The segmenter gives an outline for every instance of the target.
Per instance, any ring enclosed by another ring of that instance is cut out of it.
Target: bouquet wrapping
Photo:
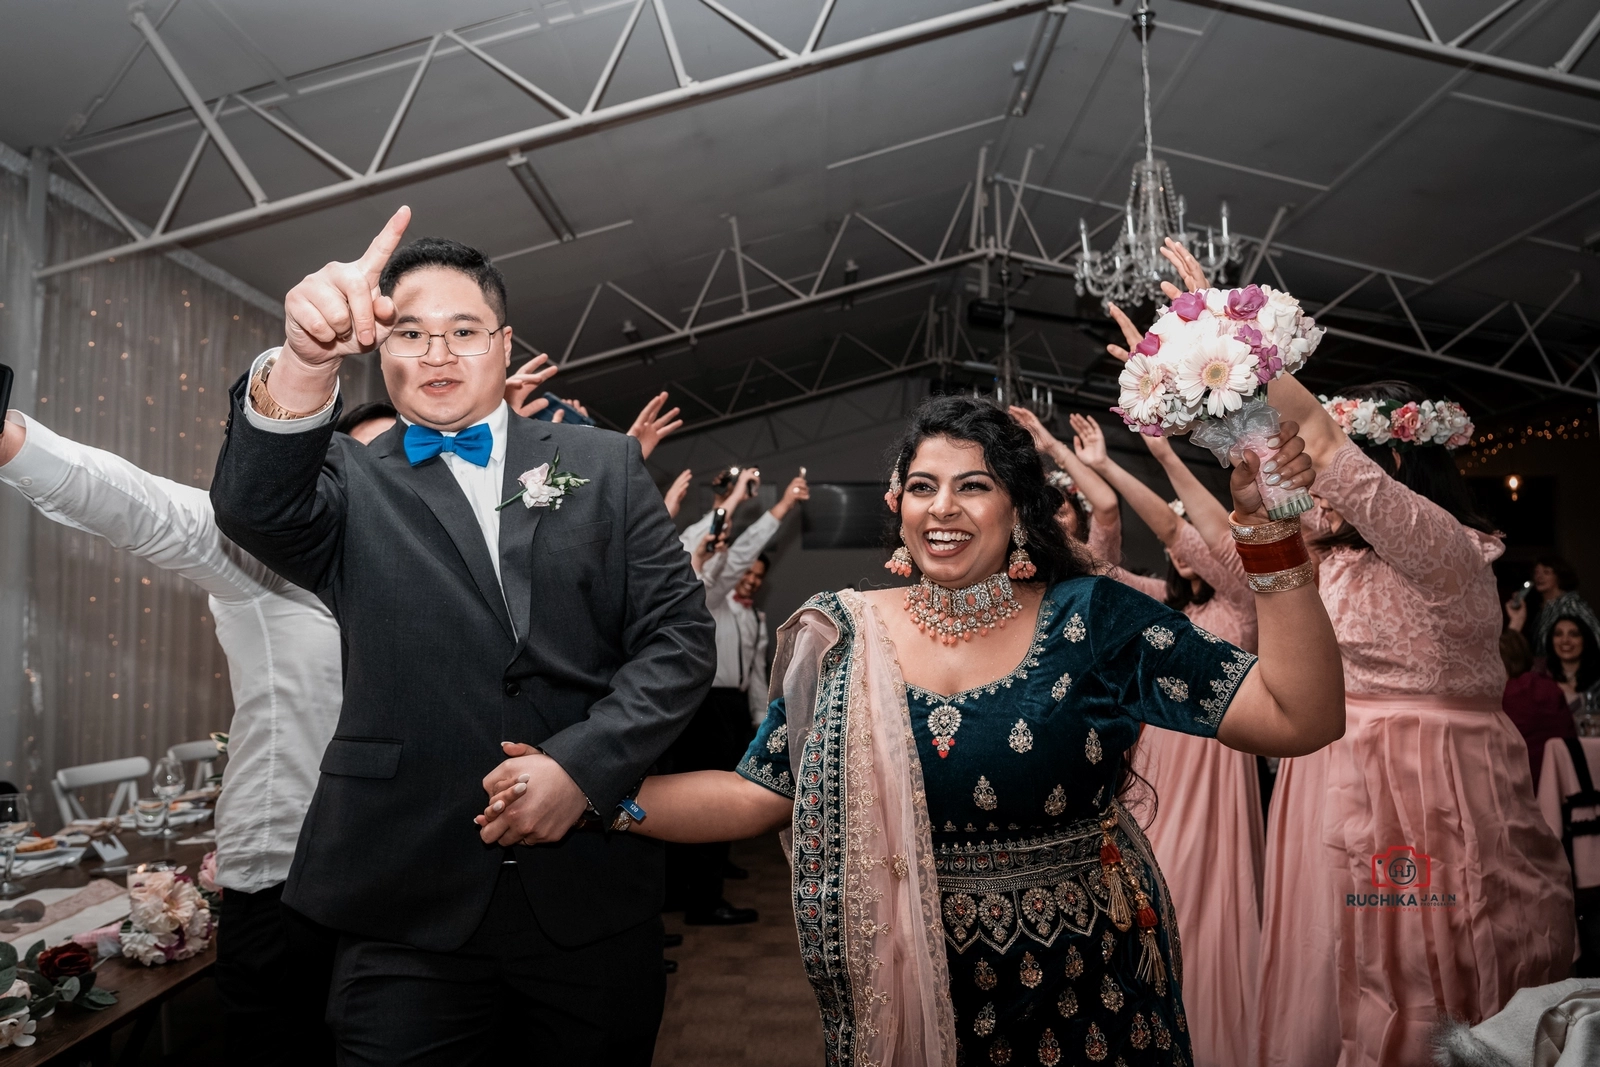
[[[1298,373],[1325,333],[1289,293],[1253,284],[1236,289],[1209,289],[1181,294],[1160,312],[1155,323],[1135,347],[1121,375],[1119,406],[1113,409],[1132,430],[1154,437],[1192,433],[1195,443],[1211,450],[1224,467],[1237,462],[1247,450],[1267,461],[1277,454],[1267,443],[1278,431],[1278,413],[1265,402],[1266,385],[1279,375]],[[1258,477],[1258,485],[1272,519],[1285,518],[1307,510],[1312,502],[1306,489],[1285,490]]]

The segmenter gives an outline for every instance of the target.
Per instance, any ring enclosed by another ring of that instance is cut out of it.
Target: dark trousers
[[[281,902],[282,884],[253,893],[224,889],[218,925],[216,985],[224,1007],[225,1045],[229,1064],[265,1067],[280,1065],[333,1065],[333,1038],[324,1021],[337,934],[310,921]]]
[[[664,1005],[663,929],[659,917],[576,950],[552,944],[529,905],[514,865],[503,866],[488,912],[478,930],[461,949],[446,954],[346,935],[339,940],[327,1016],[337,1040],[340,1065],[508,1065],[650,1065]]]
[[[688,727],[668,751],[667,764],[672,773],[700,770],[733,770],[743,757],[756,730],[751,722],[747,694],[741,689],[718,687],[710,690]],[[723,871],[730,851],[728,842],[691,844],[667,844],[666,857],[668,910],[702,911],[716,908],[723,899]]]

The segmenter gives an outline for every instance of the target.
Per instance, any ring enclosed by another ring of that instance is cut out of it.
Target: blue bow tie
[[[407,426],[404,436],[404,450],[411,465],[416,466],[445,452],[450,452],[479,467],[486,467],[491,457],[493,446],[493,434],[487,423],[479,423],[453,436],[448,436],[434,429],[414,424]]]

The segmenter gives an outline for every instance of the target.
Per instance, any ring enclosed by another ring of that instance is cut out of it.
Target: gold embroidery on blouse
[[[990,1051],[990,1061],[998,1067],[1004,1067],[1011,1062],[1012,1051],[1008,1040],[1002,1037],[996,1040]]]
[[[1072,643],[1078,643],[1085,639],[1087,631],[1081,616],[1075,612],[1063,626],[1063,638]]]
[[[1070,980],[1074,980],[1082,976],[1084,972],[1084,962],[1077,946],[1069,944],[1065,964],[1065,976]]]
[[[1062,785],[1057,784],[1047,797],[1044,803],[1044,809],[1047,815],[1058,818],[1067,808],[1067,799]]]
[[[1010,747],[1019,754],[1023,754],[1031,750],[1033,746],[1033,735],[1025,720],[1019,718],[1010,731],[1008,742]]]
[[[1115,950],[1115,939],[1113,933],[1109,930],[1105,930],[1102,936],[1102,945],[1101,949],[1103,961],[1109,961]]]
[[[1099,736],[1096,730],[1091,727],[1088,732],[1086,740],[1085,751],[1086,759],[1092,764],[1098,764],[1103,757],[1103,751]]]
[[[974,791],[974,802],[981,810],[992,811],[997,807],[998,802],[996,792],[985,776],[980,776]]]
[[[933,745],[941,758],[947,757],[954,743],[954,736],[959,729],[962,721],[961,711],[947,703],[936,708],[929,714],[928,725]]]
[[[973,1032],[980,1037],[987,1037],[993,1033],[996,1025],[996,1009],[992,1001],[984,1005],[975,1018],[973,1024]]]
[[[998,977],[992,965],[985,959],[979,959],[974,968],[974,984],[982,991],[992,991],[998,983]]]
[[[1189,696],[1189,687],[1184,680],[1171,677],[1157,677],[1156,682],[1161,691],[1170,699],[1179,702],[1187,700]]]
[[[1130,1031],[1130,1043],[1135,1050],[1144,1050],[1149,1046],[1151,1039],[1150,1030],[1142,1013],[1135,1013]]]
[[[771,734],[767,743],[767,751],[772,754],[778,754],[786,748],[788,737],[788,727],[786,723],[776,728]]]
[[[1057,1006],[1059,1014],[1065,1018],[1070,1018],[1078,1012],[1078,1004],[1075,990],[1066,987],[1058,999]]]
[[[1171,647],[1176,642],[1172,629],[1154,625],[1143,631],[1144,638],[1152,647],[1158,650],[1164,650]]]

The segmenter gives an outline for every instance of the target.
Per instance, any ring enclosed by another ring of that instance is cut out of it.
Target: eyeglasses
[[[468,357],[486,355],[490,350],[493,338],[504,326],[491,330],[479,327],[460,327],[441,334],[431,333],[423,330],[404,328],[393,331],[385,343],[384,349],[388,355],[398,358],[419,358],[428,354],[433,338],[443,338],[448,352],[457,357]]]

